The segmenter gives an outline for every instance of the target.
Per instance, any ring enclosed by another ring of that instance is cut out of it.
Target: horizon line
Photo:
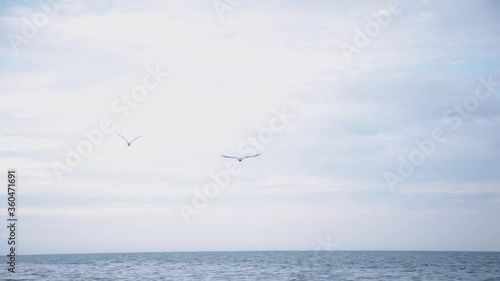
[[[77,253],[49,253],[27,254],[19,254],[15,256],[32,256],[55,255],[86,255],[109,254],[149,254],[172,253],[224,253],[247,252],[439,252],[476,253],[500,253],[500,250],[349,250],[344,250],[218,250],[196,251],[162,251],[140,252],[142,251],[134,252],[99,252]]]

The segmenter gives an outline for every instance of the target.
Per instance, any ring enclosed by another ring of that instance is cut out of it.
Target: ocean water
[[[0,280],[48,280],[52,281],[69,280],[203,280],[372,280],[451,280],[500,281],[500,253],[474,252],[376,252],[350,251],[312,252],[223,252],[157,253],[93,254],[17,256],[18,263],[14,274],[8,272],[4,265],[0,274]],[[0,259],[5,266],[7,260],[5,256]]]

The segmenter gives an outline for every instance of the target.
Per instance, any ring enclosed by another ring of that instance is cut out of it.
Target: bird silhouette
[[[240,163],[243,159],[249,158],[256,157],[260,155],[261,154],[256,154],[254,155],[242,157],[238,157],[232,156],[221,155],[222,157],[227,158],[237,159]]]
[[[131,146],[132,142],[141,137],[143,136],[140,136],[133,139],[129,142],[125,137],[117,133],[117,135],[121,137],[127,142],[127,146]]]

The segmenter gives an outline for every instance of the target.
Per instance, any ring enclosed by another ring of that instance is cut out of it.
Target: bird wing
[[[221,156],[225,158],[229,158],[238,159],[238,157],[231,156],[221,155]]]
[[[241,159],[256,157],[260,155],[260,153],[258,154],[253,155],[249,156],[246,156]]]
[[[133,139],[129,142],[130,144],[137,139],[143,136],[138,136],[140,137],[137,137]]]
[[[128,140],[123,136],[117,133],[117,135],[121,137],[128,143]]]

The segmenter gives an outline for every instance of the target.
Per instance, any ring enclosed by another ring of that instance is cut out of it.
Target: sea
[[[83,280],[87,281],[100,280],[206,280],[312,280],[395,280],[399,281],[410,280],[445,280],[500,281],[500,252],[447,252],[373,251],[265,251],[261,252],[202,252],[83,254],[53,255],[29,255],[17,256],[15,273],[8,272],[6,266],[1,267],[0,280],[34,280],[38,281]],[[8,262],[4,255],[0,259],[4,265]]]

